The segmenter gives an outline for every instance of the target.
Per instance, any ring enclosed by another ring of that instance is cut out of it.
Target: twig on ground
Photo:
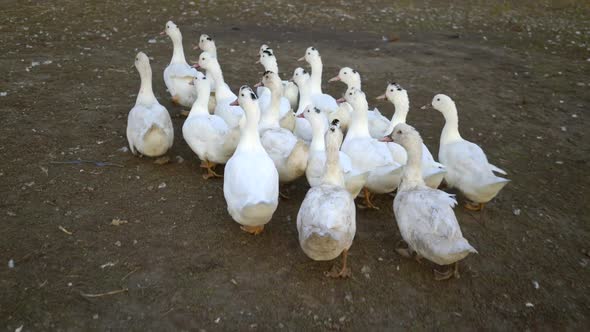
[[[102,297],[103,296],[115,295],[121,293],[128,292],[128,288],[122,288],[124,289],[115,290],[103,293],[93,294],[89,294],[81,292],[80,293],[82,296],[90,298]]]

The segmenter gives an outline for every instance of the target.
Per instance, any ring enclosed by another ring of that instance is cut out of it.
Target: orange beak
[[[328,82],[332,82],[339,81],[342,79],[338,76],[336,76],[328,80]]]
[[[230,106],[239,106],[239,102],[237,98],[236,100],[231,103],[230,102]]]
[[[384,94],[381,95],[375,98],[378,100],[382,100],[386,99],[386,95]]]

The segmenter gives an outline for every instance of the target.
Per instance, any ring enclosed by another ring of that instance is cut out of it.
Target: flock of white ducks
[[[458,113],[453,99],[441,93],[433,97],[432,107],[442,113],[446,121],[440,138],[439,162],[435,161],[416,130],[405,123],[410,107],[407,91],[398,84],[390,83],[379,99],[387,99],[394,105],[395,113],[389,121],[376,108],[370,111],[358,71],[345,66],[330,82],[341,81],[347,85],[344,97],[338,100],[322,91],[322,60],[317,48],[309,47],[298,61],[306,61],[311,66],[311,73],[300,67],[295,69],[290,81],[280,79],[276,55],[267,44],[259,48],[259,63],[266,69],[255,90],[243,85],[236,94],[226,84],[218,58],[215,42],[210,36],[202,34],[197,47],[202,51],[196,64],[189,66],[184,55],[181,32],[173,22],[168,22],[163,33],[169,36],[173,45],[172,59],[164,71],[164,80],[173,102],[190,109],[182,129],[184,139],[200,160],[204,178],[223,177],[223,190],[229,214],[247,233],[260,234],[271,219],[279,204],[280,184],[291,182],[305,175],[310,187],[297,215],[297,226],[301,248],[312,260],[332,260],[342,255],[342,266],[326,273],[329,277],[346,277],[351,274],[347,264],[347,253],[352,244],[356,229],[356,197],[363,193],[364,208],[378,208],[371,200],[372,195],[396,192],[393,206],[396,222],[406,246],[397,246],[396,251],[405,256],[415,255],[450,268],[442,272],[435,270],[435,279],[440,280],[458,276],[458,262],[469,254],[477,252],[463,236],[453,209],[457,203],[453,195],[437,189],[444,179],[447,186],[456,188],[470,201],[465,207],[471,210],[481,210],[510,180],[495,175],[507,172],[489,163],[483,150],[477,145],[462,138],[458,129]],[[135,105],[128,115],[127,138],[132,152],[151,157],[163,156],[172,146],[174,132],[169,113],[153,95],[150,59],[142,52],[136,55],[135,66],[140,74],[141,84]],[[217,164],[226,164],[223,176],[214,170]]]

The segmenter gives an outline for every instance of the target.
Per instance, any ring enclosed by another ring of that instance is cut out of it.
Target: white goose
[[[465,208],[476,211],[483,209],[484,205],[496,196],[499,192],[510,180],[496,176],[494,172],[506,175],[505,171],[489,163],[484,151],[477,145],[462,138],[458,129],[458,116],[455,104],[451,98],[443,94],[437,94],[432,101],[432,106],[443,114],[446,122],[441,134],[439,152],[439,160],[447,169],[445,180],[449,187],[455,187],[475,204],[467,204]]]
[[[211,115],[208,111],[208,103],[210,92],[210,84],[208,78],[198,71],[193,83],[198,93],[198,97],[191,109],[189,114],[182,127],[183,137],[190,147],[198,156],[202,162],[201,167],[207,169],[207,173],[202,175],[204,179],[208,179],[212,177],[223,177],[214,171],[215,164],[225,164],[234,152],[239,141],[240,133],[239,125],[233,128],[229,128],[225,121],[220,117],[216,115]]]
[[[312,127],[313,133],[313,137],[310,145],[308,162],[306,170],[306,175],[309,185],[313,187],[321,185],[326,165],[326,149],[324,136],[328,127],[328,121],[325,113],[317,108],[308,107],[300,116],[308,120]],[[367,180],[369,173],[358,171],[352,167],[352,163],[350,157],[340,150],[339,157],[340,167],[344,175],[345,186],[354,199],[357,197]],[[339,120],[335,119],[330,123],[334,126],[339,124]]]
[[[453,209],[457,202],[452,195],[426,186],[421,176],[422,148],[423,144],[419,134],[414,128],[404,123],[399,123],[394,129],[390,138],[399,143],[408,151],[408,162],[405,168],[401,183],[393,203],[395,218],[401,234],[410,251],[415,251],[420,256],[440,265],[446,265],[455,264],[454,268],[442,273],[435,270],[435,279],[440,280],[448,279],[454,276],[458,278],[458,262],[469,254],[477,252],[463,236]],[[408,250],[398,249],[399,253],[405,256],[409,256]]]
[[[278,205],[279,181],[278,173],[273,162],[261,144],[258,129],[260,113],[256,95],[249,87],[245,86],[240,88],[238,100],[233,103],[239,103],[245,111],[245,122],[236,151],[227,163],[225,169],[223,190],[229,213],[235,221],[242,225],[240,229],[255,235],[262,232],[265,225],[271,220],[272,216]]]
[[[396,83],[389,83],[384,94],[377,97],[377,99],[387,99],[395,106],[395,110],[390,122],[389,128],[384,131],[382,136],[386,136],[391,134],[395,126],[400,123],[406,123],[407,115],[409,111],[409,98],[406,90]],[[447,169],[441,164],[435,161],[432,155],[424,143],[422,149],[422,173],[425,183],[432,188],[438,188],[443,179]]]
[[[332,277],[348,277],[352,274],[347,266],[347,255],[356,231],[356,212],[353,198],[344,187],[344,178],[339,163],[339,147],[342,140],[342,133],[337,125],[332,125],[325,135],[327,150],[327,161],[321,184],[310,189],[303,200],[297,218],[297,225],[300,245],[307,256],[316,261],[332,260],[341,255],[343,260],[342,268],[339,270],[335,267],[325,275]]]
[[[271,71],[280,74],[278,67],[277,60],[273,50],[268,47],[269,46],[263,44],[260,49],[260,57],[258,62],[262,64],[266,71]],[[299,92],[296,84],[292,82],[288,81],[282,81],[283,87],[283,97],[285,97],[289,103],[291,109],[297,109],[298,96]],[[284,116],[282,114],[281,118]]]
[[[140,52],[136,55],[135,62],[135,66],[140,75],[141,83],[140,89],[134,106],[129,113],[126,133],[130,149],[134,155],[136,151],[143,155],[151,157],[157,157],[166,153],[173,143],[174,133],[170,116],[166,108],[159,103],[154,95],[152,88],[152,73],[149,59],[145,53]]]
[[[346,95],[346,101],[353,107],[352,122],[342,146],[342,151],[346,153],[351,159],[353,167],[362,172],[370,172],[365,187],[365,202],[368,208],[378,208],[370,201],[370,192],[375,193],[386,193],[394,191],[397,187],[401,178],[402,166],[394,160],[390,151],[386,143],[378,141],[370,136],[368,128],[367,115],[367,101],[364,93],[358,89],[352,88]]]
[[[215,100],[216,98],[216,104],[214,113],[224,119],[228,126],[232,128],[238,125],[244,114],[244,110],[239,106],[230,105],[237,97],[231,90],[224,80],[221,68],[217,60],[207,52],[203,52],[199,57],[198,64],[194,65],[197,68],[203,68],[212,76],[215,81],[216,87]]]
[[[372,137],[378,139],[384,136],[381,134],[389,127],[390,121],[386,117],[381,114],[377,108],[372,109],[374,110],[369,110],[367,113],[369,131]],[[361,77],[359,72],[349,67],[345,67],[341,68],[338,75],[330,79],[329,82],[341,81],[347,85],[347,89],[346,94],[350,88],[355,88],[361,90]]]
[[[290,131],[279,126],[279,110],[282,93],[282,86],[280,78],[275,72],[266,71],[259,84],[271,90],[271,99],[269,109],[263,114],[259,124],[260,139],[263,146],[273,161],[279,174],[279,179],[281,183],[291,182],[304,174],[307,165],[308,155],[308,148],[304,142],[300,140]]]
[[[173,55],[170,63],[164,70],[163,78],[167,88],[172,97],[172,101],[180,105],[187,107],[191,107],[196,99],[197,95],[195,89],[187,83],[192,81],[195,76],[197,71],[189,65],[186,61],[183,49],[181,32],[177,26],[171,21],[167,21],[165,30],[161,34],[167,34],[173,42]]]
[[[322,78],[323,64],[318,50],[313,47],[308,47],[304,56],[297,60],[300,61],[306,61],[311,66],[310,89],[311,100],[314,106],[329,114],[329,113],[337,110],[338,106],[336,99],[329,95],[322,92]],[[301,109],[301,100],[300,102],[299,109]],[[304,108],[309,105],[303,105]]]

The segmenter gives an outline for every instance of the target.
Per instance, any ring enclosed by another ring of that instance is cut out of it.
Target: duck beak
[[[192,86],[194,86],[194,84],[195,86],[194,81],[190,81],[188,84]]]
[[[197,45],[193,47],[193,50],[198,50],[199,48],[199,46]]]
[[[336,76],[328,80],[328,82],[332,82],[339,81],[342,79],[338,76]]]
[[[198,63],[194,63],[191,67],[193,68],[200,69],[201,67]]]
[[[340,98],[335,101],[339,104],[342,103],[346,101],[344,97]]]
[[[166,33],[166,31],[163,31],[159,33],[161,34],[159,35],[164,36]]]
[[[381,95],[375,98],[378,100],[382,100],[386,99],[386,95],[384,94]]]
[[[297,60],[300,62],[305,60],[305,57],[302,57]]]
[[[303,112],[300,114],[295,116],[298,118],[304,118],[304,113]]]
[[[259,82],[255,84],[254,87],[259,87],[264,86],[262,82]]]
[[[378,141],[383,142],[393,142],[393,139],[389,136],[385,136],[379,139],[378,140]]]
[[[431,109],[432,108],[430,104],[425,104],[427,105],[422,105],[424,106],[420,107],[420,109],[425,110]]]
[[[239,102],[237,98],[236,100],[229,104],[231,106],[239,106]]]
[[[256,60],[255,64],[256,62],[256,64],[260,64],[260,60]]]

